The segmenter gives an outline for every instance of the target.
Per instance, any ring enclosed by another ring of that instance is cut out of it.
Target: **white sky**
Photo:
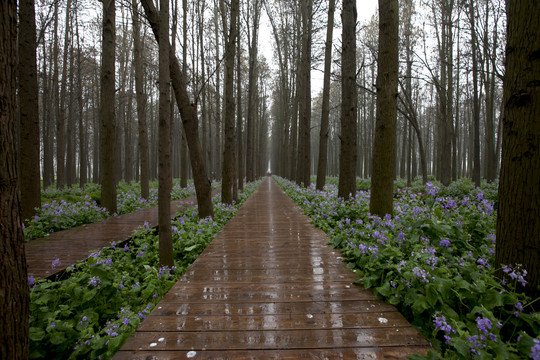
[[[264,12],[261,23],[260,36],[259,38],[260,50],[267,60],[271,67],[274,67],[273,60],[274,43],[269,20]],[[357,0],[357,19],[358,23],[366,23],[378,11],[378,0]],[[322,66],[323,68],[323,60],[320,64],[321,69],[317,70],[311,72],[312,97],[316,96],[322,89],[323,77]],[[333,34],[334,40],[334,45],[341,38],[341,29],[336,27]],[[335,17],[341,16],[340,10],[336,10]]]

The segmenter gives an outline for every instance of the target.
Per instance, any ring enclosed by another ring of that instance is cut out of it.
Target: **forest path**
[[[151,228],[158,226],[158,207],[156,206],[109,218],[100,222],[78,226],[73,228],[52,233],[50,236],[33,240],[25,245],[28,276],[43,278],[50,277],[63,271],[70,266],[89,257],[91,251],[110,246],[113,241],[119,244],[129,239],[135,229],[147,222]],[[177,210],[183,207],[195,206],[198,202],[195,195],[171,202],[171,218],[175,217]],[[52,264],[57,258],[59,262],[52,269]],[[213,190],[213,195],[221,191]]]
[[[303,213],[272,179],[267,178],[168,293],[117,353],[113,359],[187,358],[206,359],[337,359],[368,358],[401,359],[414,353],[426,354],[429,348],[427,343],[395,308],[375,298],[371,291],[352,284],[356,277],[340,259],[339,252],[328,247],[326,234],[314,227]]]

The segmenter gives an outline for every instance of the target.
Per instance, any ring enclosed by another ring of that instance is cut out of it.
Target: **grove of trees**
[[[425,184],[431,177],[445,185],[465,176],[477,184],[501,180],[497,246],[497,264],[522,262],[533,268],[530,283],[538,285],[539,219],[539,119],[538,112],[539,46],[538,2],[491,0],[379,0],[380,15],[358,21],[355,0],[199,0],[122,1],[112,0],[22,0],[1,2],[1,126],[2,252],[11,259],[15,277],[6,279],[18,287],[27,274],[21,256],[22,220],[31,218],[35,208],[40,206],[40,188],[101,183],[101,203],[112,215],[116,210],[116,186],[119,181],[141,181],[141,196],[148,197],[148,181],[159,178],[161,212],[168,212],[171,178],[194,179],[200,217],[212,216],[211,180],[221,180],[222,201],[232,203],[245,182],[271,171],[307,187],[313,175],[317,175],[317,187],[322,189],[326,176],[339,176],[339,196],[347,198],[356,192],[356,178],[372,178],[371,213],[382,216],[392,213],[392,183],[398,176],[411,184],[418,176]],[[321,67],[324,79],[321,91],[313,86]],[[264,57],[263,47],[273,50],[272,58]],[[22,291],[20,306],[25,306],[26,296]],[[163,251],[163,264],[172,264]],[[166,235],[166,222],[160,223]]]

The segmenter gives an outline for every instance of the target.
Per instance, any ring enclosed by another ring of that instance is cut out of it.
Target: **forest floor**
[[[78,226],[73,228],[52,233],[49,236],[37,239],[25,244],[28,273],[28,277],[41,278],[51,278],[55,277],[77,262],[86,259],[93,250],[98,250],[107,246],[119,246],[129,239],[135,229],[141,226],[152,228],[158,226],[158,207],[151,207],[132,212],[124,215],[114,216],[100,222]],[[171,219],[175,217],[179,209],[196,205],[197,201],[196,196],[192,196],[171,202]],[[219,193],[220,190],[213,190],[213,194]]]
[[[414,353],[427,354],[429,345],[396,309],[373,296],[372,291],[353,284],[358,277],[345,266],[338,251],[328,247],[328,237],[310,223],[309,219],[279,187],[274,180],[267,178],[186,272],[163,298],[116,355],[115,359],[158,357],[217,358],[349,358],[368,357],[401,358]]]

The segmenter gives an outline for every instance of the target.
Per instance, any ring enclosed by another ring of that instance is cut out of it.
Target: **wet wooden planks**
[[[74,228],[53,233],[48,237],[37,239],[25,244],[26,257],[29,276],[45,278],[61,272],[78,261],[86,259],[91,251],[108,246],[113,242],[120,243],[128,239],[131,235],[133,230],[147,222],[151,228],[158,225],[158,207],[153,207],[136,211],[131,213],[109,218],[101,222],[79,226]],[[186,198],[171,202],[171,218],[173,218],[180,207],[196,205],[196,196]],[[52,264],[57,258],[59,262],[52,269]]]
[[[338,252],[327,247],[327,236],[309,223],[308,219],[271,179],[267,179],[168,293],[116,355],[115,359],[328,359],[401,359],[415,353],[425,354],[429,348],[426,342],[395,308],[374,298],[370,291],[352,284],[356,277],[342,262]]]

